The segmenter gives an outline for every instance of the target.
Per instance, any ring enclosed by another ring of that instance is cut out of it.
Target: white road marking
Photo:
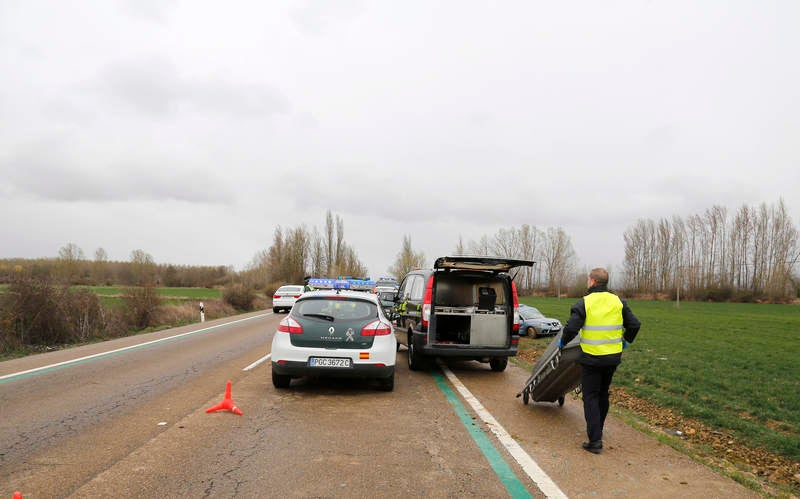
[[[257,360],[243,369],[243,371],[248,371],[254,368],[264,362],[268,360],[271,356],[271,354],[267,354],[267,355]]]
[[[438,361],[443,372],[447,378],[477,414],[497,437],[500,442],[515,459],[546,497],[553,498],[568,498],[565,494],[539,466],[521,447],[499,423],[482,405],[477,399],[455,375],[451,370],[440,361]]]
[[[210,330],[219,328],[254,319],[272,315],[272,313],[266,313],[225,323],[201,329],[184,333],[147,342],[91,355],[27,370],[0,376],[0,381],[7,379],[34,373],[72,364],[81,363],[85,362],[89,360],[122,352],[129,350],[141,348],[145,346],[175,339],[182,337],[196,334]]]

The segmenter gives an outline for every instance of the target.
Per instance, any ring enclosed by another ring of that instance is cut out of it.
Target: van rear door
[[[512,268],[523,266],[533,266],[534,262],[529,260],[522,260],[499,257],[477,256],[445,256],[437,259],[434,264],[434,269],[452,269],[477,270],[499,272],[507,272]]]

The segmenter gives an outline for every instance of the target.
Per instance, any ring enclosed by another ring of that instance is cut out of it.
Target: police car
[[[377,296],[372,293],[339,288],[305,292],[296,302],[288,315],[281,321],[273,338],[271,352],[272,376],[273,385],[277,388],[289,388],[292,379],[306,376],[321,377],[364,378],[376,380],[379,388],[385,391],[393,391],[397,344],[391,322],[386,316]],[[318,281],[310,284],[316,288],[321,287]],[[347,287],[354,287],[351,281]]]

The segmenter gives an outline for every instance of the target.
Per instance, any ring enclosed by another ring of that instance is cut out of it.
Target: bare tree
[[[407,273],[415,268],[421,268],[425,266],[425,258],[423,252],[414,252],[410,235],[404,235],[401,249],[397,255],[394,264],[388,269],[390,274],[400,281],[405,277]]]
[[[556,296],[560,295],[562,289],[566,289],[568,284],[569,276],[575,264],[575,254],[570,238],[562,228],[551,228],[547,229],[543,247],[543,258],[546,268],[550,289]]]
[[[85,258],[83,250],[74,243],[69,243],[59,249],[58,264],[56,270],[59,280],[66,284],[73,284],[78,283],[82,271],[81,266]]]
[[[107,263],[108,259],[106,251],[102,247],[98,247],[94,254],[94,260],[91,265],[92,269],[92,279],[95,285],[110,284],[109,279],[110,275]]]
[[[324,241],[315,227],[312,235],[310,261],[310,273],[314,276],[323,276],[327,270],[325,248]]]
[[[625,272],[626,286],[631,290],[655,292],[662,292],[673,286],[677,293],[692,298],[716,296],[720,299],[732,298],[734,292],[747,293],[752,297],[768,295],[772,300],[791,296],[795,289],[792,273],[798,257],[798,230],[790,219],[782,198],[776,205],[768,206],[764,203],[756,207],[741,206],[730,221],[725,207],[715,206],[706,210],[703,215],[692,215],[685,222],[679,217],[673,217],[672,222],[661,219],[655,232],[651,231],[652,221],[642,220],[625,231]]]
[[[459,237],[454,253],[454,255],[458,256],[462,256],[466,254],[466,250],[463,241],[463,239],[460,234]]]
[[[141,249],[136,249],[131,252],[130,260],[131,266],[131,272],[135,283],[140,286],[145,285],[155,285],[156,264],[152,256]]]

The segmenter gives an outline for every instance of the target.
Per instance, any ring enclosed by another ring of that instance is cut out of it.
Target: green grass
[[[721,431],[729,431],[744,442],[795,459],[800,459],[800,307],[795,305],[745,304],[682,302],[677,309],[674,302],[629,300],[629,304],[643,325],[636,342],[624,353],[623,362],[615,377],[615,383],[626,388],[633,394],[701,421]],[[574,299],[522,297],[521,302],[538,308],[546,315],[566,322]]]
[[[160,287],[156,289],[161,297],[168,299],[180,299],[191,300],[214,299],[221,299],[222,293],[221,289],[170,287]],[[85,286],[84,288],[88,289],[93,292],[102,297],[104,296],[108,297],[119,296],[123,294],[126,286]]]

